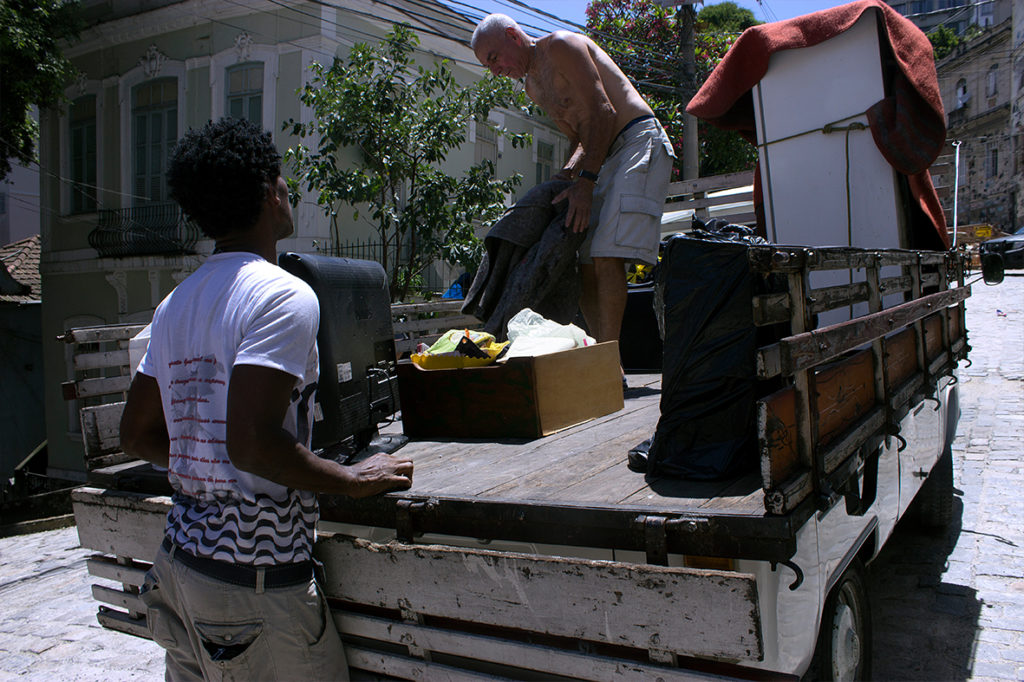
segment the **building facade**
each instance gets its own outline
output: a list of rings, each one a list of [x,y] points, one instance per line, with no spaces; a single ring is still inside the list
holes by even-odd
[[[1000,24],[1010,18],[1015,0],[884,0],[896,11],[909,18],[927,34],[941,26],[949,27],[956,35],[961,36],[972,26],[984,29]]]
[[[357,43],[379,41],[397,21],[409,24],[421,37],[416,59],[426,66],[447,57],[458,82],[468,84],[484,75],[467,44],[474,24],[434,0],[349,0],[287,4],[266,0],[238,3],[213,0],[154,0],[140,3],[87,0],[82,4],[92,23],[67,53],[83,75],[67,92],[69,103],[63,110],[41,113],[41,135],[42,273],[47,294],[42,313],[43,339],[52,339],[66,328],[123,322],[148,322],[158,301],[200,264],[212,247],[169,201],[163,171],[168,156],[183,131],[227,115],[247,117],[268,128],[281,152],[299,141],[281,129],[283,120],[310,121],[310,112],[301,105],[296,90],[310,78],[308,67],[315,60],[327,65]],[[523,175],[522,192],[565,158],[567,142],[549,122],[515,111],[492,112],[492,119],[513,131],[533,133],[533,148],[517,149],[470,126],[467,143],[445,162],[455,175],[483,157],[492,159],[498,176]],[[46,413],[51,475],[80,479],[83,468],[76,402],[64,402],[58,389],[71,370],[66,348],[55,342],[45,344],[47,398]],[[330,221],[312,197],[303,196],[295,212],[296,234],[278,244],[281,251],[314,252],[330,241]],[[352,243],[375,239],[373,228],[351,218],[352,211],[341,210],[341,234]]]
[[[1011,59],[1012,63],[1012,84],[1011,131],[1013,146],[1013,164],[1016,183],[1016,204],[1015,209],[1017,218],[1012,227],[1019,228],[1024,222],[1024,0],[1013,0],[1012,37]]]
[[[6,487],[6,483],[19,465],[27,465],[29,456],[45,449],[46,435],[43,415],[44,399],[44,369],[41,332],[41,318],[40,239],[38,234],[0,246],[0,372],[0,434],[0,490]]]
[[[1014,156],[1014,142],[1011,126],[1011,113],[1015,83],[1011,53],[1012,21],[1008,19],[957,47],[952,53],[937,63],[940,89],[947,116],[947,138],[959,148],[957,218],[959,225],[987,223],[1003,231],[1011,231],[1017,222],[1018,171]],[[943,177],[938,184],[950,187],[954,184],[951,177]]]

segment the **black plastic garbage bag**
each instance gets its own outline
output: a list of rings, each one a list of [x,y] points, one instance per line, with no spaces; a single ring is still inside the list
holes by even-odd
[[[703,480],[732,477],[756,465],[755,411],[757,330],[753,323],[751,299],[756,283],[747,258],[747,243],[766,243],[752,234],[700,230],[694,236],[678,235],[668,239],[656,277],[656,309],[664,340],[661,416],[648,450],[647,474]],[[640,453],[630,453],[636,465]]]

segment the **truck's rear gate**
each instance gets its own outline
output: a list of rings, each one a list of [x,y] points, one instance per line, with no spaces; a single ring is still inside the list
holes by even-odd
[[[643,679],[653,674],[669,680],[684,673],[657,664],[674,662],[682,654],[719,660],[756,661],[763,656],[757,590],[753,576],[741,573],[568,558],[433,545],[383,544],[330,533],[318,540],[316,553],[326,567],[325,590],[353,667],[383,674],[438,674],[451,666],[518,676],[528,671],[593,679]],[[82,545],[109,554],[89,559],[90,574],[122,584],[120,588],[94,585],[93,597],[116,608],[101,607],[99,621],[107,627],[146,637],[145,607],[137,593],[149,563],[129,557],[155,557],[170,504],[168,497],[82,487],[73,494]],[[453,589],[453,576],[458,576],[458,589]]]

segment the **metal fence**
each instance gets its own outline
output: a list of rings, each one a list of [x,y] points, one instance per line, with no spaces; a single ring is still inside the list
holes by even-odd
[[[172,201],[129,208],[100,210],[98,223],[88,236],[88,241],[101,257],[121,257],[147,255],[182,254],[192,254],[200,234],[196,225],[185,218],[177,204]]]
[[[387,256],[388,268],[394,268],[396,263],[403,262],[408,255],[408,248],[403,248],[400,252],[392,246],[373,241],[335,243],[331,240],[317,240],[316,247],[318,253],[339,257],[376,261],[383,264],[383,256],[387,248]],[[462,272],[461,267],[442,261],[435,261],[421,272],[422,282],[421,293],[435,295],[443,294]]]

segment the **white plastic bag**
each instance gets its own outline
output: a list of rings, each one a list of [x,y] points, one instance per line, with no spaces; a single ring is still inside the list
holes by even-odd
[[[508,323],[508,338],[511,342],[505,357],[534,356],[595,344],[596,340],[588,335],[580,328],[574,324],[563,325],[545,318],[531,309],[525,308],[511,318]]]

